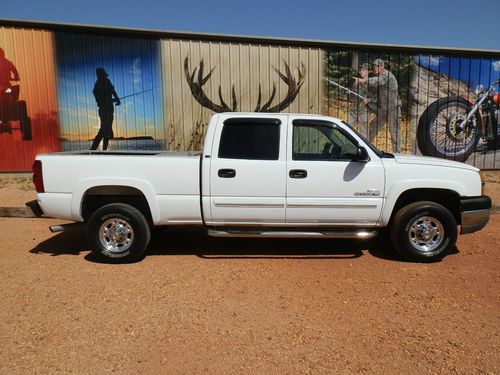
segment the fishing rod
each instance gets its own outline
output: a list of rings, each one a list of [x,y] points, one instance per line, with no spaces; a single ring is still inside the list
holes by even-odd
[[[120,100],[130,97],[142,94],[146,92],[152,91],[156,89],[157,88],[151,88],[153,89],[149,89],[145,90],[135,93],[127,95],[124,96],[119,98]]]
[[[353,95],[363,100],[367,100],[369,99],[353,91],[348,88],[341,85],[325,77],[324,78],[325,80],[331,84],[336,86],[344,90],[348,93]]]

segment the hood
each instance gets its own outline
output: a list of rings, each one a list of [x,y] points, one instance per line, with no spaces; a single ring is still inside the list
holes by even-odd
[[[475,171],[479,171],[479,169],[473,166],[464,163],[440,158],[423,156],[412,155],[400,154],[394,154],[396,162],[400,164],[413,164],[435,166],[463,169]]]

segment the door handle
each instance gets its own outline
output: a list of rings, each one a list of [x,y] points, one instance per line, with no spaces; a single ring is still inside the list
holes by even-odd
[[[307,177],[307,172],[306,170],[298,169],[292,169],[294,170],[290,170],[289,175],[292,178],[302,179]]]
[[[236,175],[236,171],[233,169],[219,169],[218,172],[218,176],[222,178],[234,178]]]

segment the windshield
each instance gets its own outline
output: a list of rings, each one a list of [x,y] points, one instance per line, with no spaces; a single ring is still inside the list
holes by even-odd
[[[382,158],[384,157],[389,158],[394,157],[394,155],[393,154],[381,151],[378,149],[369,141],[361,134],[349,124],[347,122],[343,121],[341,122],[345,125],[360,138],[361,138],[368,147],[378,156]]]

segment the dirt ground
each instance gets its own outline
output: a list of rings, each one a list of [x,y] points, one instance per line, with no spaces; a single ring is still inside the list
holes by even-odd
[[[45,219],[0,219],[0,292],[3,297],[0,306],[0,373],[276,373],[382,373],[386,374],[417,373],[499,374],[500,297],[499,288],[500,215],[495,214],[487,227],[479,233],[460,237],[456,252],[439,263],[424,265],[403,262],[378,241],[364,242],[317,240],[245,240],[208,238],[202,230],[163,230],[155,233],[147,257],[139,263],[124,265],[98,264],[88,251],[79,225],[62,234],[53,235],[46,228],[61,221]],[[29,174],[0,175],[0,207],[21,207],[35,196]],[[500,205],[500,172],[483,172],[487,182],[486,191],[496,205]]]
[[[131,374],[157,373],[334,374],[500,374],[500,260],[500,214],[495,214],[487,227],[481,232],[460,237],[455,253],[436,264],[418,264],[403,262],[377,241],[365,242],[317,240],[214,239],[195,229],[156,231],[146,258],[139,263],[119,265],[97,263],[89,253],[78,225],[63,233],[51,234],[47,227],[61,222],[53,219],[1,219],[0,268],[0,374],[57,373],[101,374],[113,372]]]

